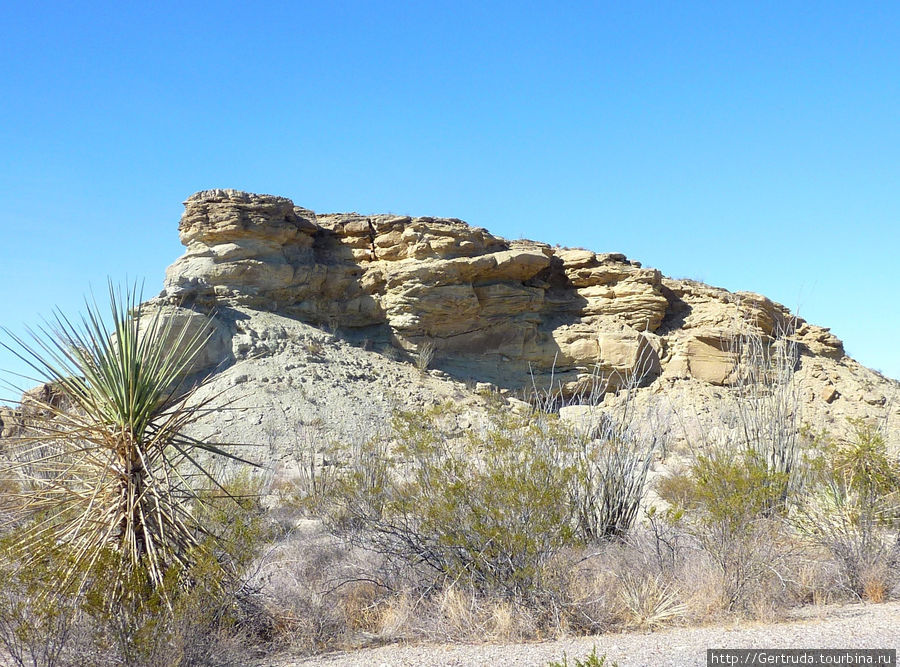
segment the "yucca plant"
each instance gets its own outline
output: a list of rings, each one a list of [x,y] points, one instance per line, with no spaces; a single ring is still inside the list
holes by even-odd
[[[188,437],[184,430],[210,409],[218,395],[196,400],[197,384],[186,386],[182,383],[196,356],[208,339],[207,326],[192,334],[186,326],[173,326],[173,319],[143,312],[137,288],[117,289],[109,283],[110,317],[105,318],[94,300],[86,301],[86,313],[75,323],[59,312],[44,327],[29,331],[30,341],[4,330],[11,342],[2,344],[29,364],[57,397],[31,396],[23,412],[27,417],[25,430],[9,447],[3,475],[15,489],[8,493],[17,511],[10,513],[17,530],[13,556],[20,562],[44,562],[65,548],[58,581],[48,582],[48,587],[77,592],[103,567],[103,576],[122,582],[117,595],[128,595],[127,584],[139,572],[147,581],[142,590],[164,591],[168,572],[189,569],[207,538],[195,518],[198,484],[217,484],[204,463],[209,454],[243,461],[219,446]]]
[[[659,576],[637,576],[627,573],[621,577],[620,599],[626,613],[626,621],[641,629],[651,629],[662,626],[687,612],[687,607],[678,601],[677,591]]]

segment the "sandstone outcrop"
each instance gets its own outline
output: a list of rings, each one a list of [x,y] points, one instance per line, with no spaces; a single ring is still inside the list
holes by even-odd
[[[211,377],[198,399],[218,397],[229,409],[210,410],[191,435],[218,443],[243,442],[255,445],[243,455],[261,461],[277,476],[297,475],[301,461],[323,454],[334,443],[363,442],[388,429],[395,410],[452,403],[461,409],[459,429],[470,429],[496,400],[506,401],[509,410],[520,410],[529,388],[565,387],[571,405],[560,411],[561,418],[579,420],[594,414],[596,406],[578,404],[580,394],[635,374],[644,385],[633,393],[636,407],[659,410],[659,422],[691,446],[716,429],[736,427],[726,410],[736,369],[741,369],[734,342],[739,332],[769,341],[783,329],[790,329],[800,355],[794,376],[804,422],[837,435],[848,428],[847,417],[877,420],[900,446],[900,384],[864,367],[845,355],[841,341],[826,329],[798,320],[784,307],[754,293],[733,293],[694,281],[670,279],[619,254],[558,247],[531,241],[508,241],[455,219],[347,214],[317,214],[281,197],[212,189],[189,197],[179,228],[187,252],[168,269],[163,293],[142,307],[171,321],[175,330],[208,336],[207,344],[192,370]],[[29,391],[15,411],[0,409],[0,456],[26,425],[35,399],[52,397],[52,386]],[[425,373],[413,364],[420,349],[434,345],[434,357]],[[626,394],[598,396],[600,409],[614,408]]]
[[[287,198],[228,190],[208,190],[189,197],[178,229],[187,253],[168,268],[161,302],[207,311],[237,306],[278,313],[412,351],[428,340],[434,346],[437,366],[513,388],[529,383],[529,374],[552,375],[572,391],[593,372],[614,378],[638,371],[649,381],[659,376],[693,378],[714,384],[726,384],[735,364],[728,342],[739,325],[768,336],[790,325],[805,354],[842,359],[842,343],[827,330],[793,318],[787,309],[757,294],[730,292],[690,281],[672,280],[620,254],[559,247],[532,241],[509,241],[455,219],[348,214],[318,214],[295,205]],[[221,356],[224,344],[219,335],[208,361]]]

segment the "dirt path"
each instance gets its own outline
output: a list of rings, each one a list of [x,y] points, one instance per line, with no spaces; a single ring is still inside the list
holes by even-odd
[[[605,654],[622,667],[706,666],[706,648],[900,648],[900,601],[878,605],[852,605],[808,610],[797,620],[774,624],[749,624],[670,629],[654,633],[628,633],[583,637],[531,644],[443,645],[394,645],[299,659],[284,658],[268,663],[274,667],[314,667],[337,665],[360,667],[388,667],[441,665],[466,667],[483,666],[546,666],[550,660],[561,660],[564,652],[571,658],[584,658],[595,645],[599,656]]]

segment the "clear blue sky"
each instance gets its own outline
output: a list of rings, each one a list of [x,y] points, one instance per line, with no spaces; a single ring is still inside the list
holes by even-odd
[[[164,270],[181,252],[176,229],[183,199],[199,189],[226,187],[284,195],[312,210],[454,216],[504,235],[624,253],[675,277],[690,277],[731,289],[761,292],[789,306],[814,323],[830,326],[857,360],[900,378],[898,255],[900,248],[900,2],[454,2],[118,3],[5,3],[0,26],[0,322],[18,332],[60,307],[74,313],[91,285],[102,293],[107,279],[144,278],[150,295],[161,289]],[[0,367],[21,368],[3,351]]]

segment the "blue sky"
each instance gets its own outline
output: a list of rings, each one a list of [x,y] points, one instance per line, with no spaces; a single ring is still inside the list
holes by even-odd
[[[832,327],[858,361],[900,378],[898,267],[900,206],[900,4],[891,2],[455,2],[119,3],[6,3],[0,25],[0,323],[18,332],[51,313],[54,306],[75,314],[91,286],[102,294],[106,280],[145,279],[148,296],[161,289],[164,270],[182,251],[176,235],[182,200],[197,190],[222,186],[283,195],[312,210],[454,216],[504,235],[622,253],[675,277],[690,277],[730,289],[762,292],[814,323]],[[22,369],[5,351],[0,351],[0,368]]]

